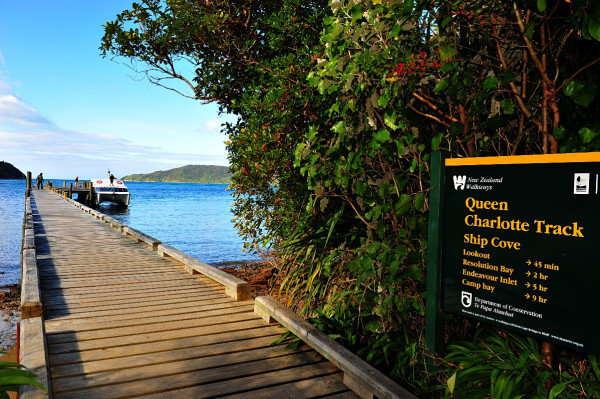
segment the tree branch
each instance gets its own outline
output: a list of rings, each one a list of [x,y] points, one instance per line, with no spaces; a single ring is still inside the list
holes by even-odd
[[[407,107],[418,114],[430,119],[431,119],[443,125],[448,128],[450,127],[450,124],[442,120],[437,117],[430,114],[425,113],[416,109],[415,107],[410,104]]]
[[[510,80],[509,85],[511,91],[517,102],[517,104],[521,110],[527,118],[531,118],[533,123],[542,131],[542,123],[538,120],[536,118],[532,118],[532,113],[528,110],[526,105],[522,96],[519,92],[514,82]],[[508,66],[502,49],[498,40],[499,39],[494,39],[496,47],[497,52],[501,61],[503,71],[508,71]],[[495,37],[498,37],[496,27],[493,27],[493,32]]]
[[[552,80],[547,76],[546,71],[541,61],[537,56],[531,42],[525,33],[526,29],[516,2],[513,2],[513,7],[514,11],[517,21],[517,23],[521,31],[521,33],[527,48],[531,56],[532,60],[538,69],[541,75],[543,80],[547,83],[553,86]]]
[[[561,89],[578,75],[587,69],[599,62],[600,62],[600,57],[594,60],[586,65],[582,67],[573,74],[568,78],[564,80],[562,84],[555,89],[556,92],[559,92]]]
[[[438,112],[439,115],[453,122],[458,122],[458,119],[455,118],[447,115],[442,111],[434,104],[420,95],[415,92],[411,92],[411,95],[420,101],[424,103],[430,107],[434,110]]]

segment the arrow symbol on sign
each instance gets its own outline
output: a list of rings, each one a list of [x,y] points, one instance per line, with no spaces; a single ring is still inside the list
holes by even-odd
[[[529,299],[530,297],[531,296],[527,293],[528,294],[525,294],[526,299]]]
[[[531,265],[531,261],[529,260],[528,259],[526,263],[529,265],[527,266]]]
[[[531,272],[527,271],[526,274],[528,277],[531,275]]]
[[[530,287],[530,283],[527,282],[526,285],[527,289],[528,288]]]

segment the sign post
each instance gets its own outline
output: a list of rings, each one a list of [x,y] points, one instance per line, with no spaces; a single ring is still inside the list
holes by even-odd
[[[440,269],[442,257],[443,210],[444,166],[445,159],[449,157],[449,153],[437,151],[431,154],[431,171],[429,203],[428,251],[427,282],[426,313],[425,338],[427,347],[435,353],[442,353],[444,349],[444,315],[442,311],[442,275]]]
[[[428,274],[435,267],[438,277],[428,275],[428,308],[430,296],[441,296],[441,310],[484,322],[546,341],[589,353],[600,354],[600,344],[596,332],[600,325],[594,305],[598,297],[598,282],[600,278],[600,261],[597,252],[600,247],[600,153],[580,153],[526,156],[444,159],[437,168],[439,172],[432,170],[432,184],[440,184],[441,209],[438,221],[439,228],[438,243],[430,241],[430,251],[439,252],[436,258],[429,254]],[[440,316],[427,309],[427,327],[439,324]],[[426,343],[439,354],[439,345],[432,338]],[[441,182],[433,181],[435,174],[440,173]],[[435,284],[434,277],[440,281],[441,290]],[[434,211],[429,218],[437,217]]]

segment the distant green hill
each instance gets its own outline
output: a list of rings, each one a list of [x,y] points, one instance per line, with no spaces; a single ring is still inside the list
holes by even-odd
[[[26,179],[26,176],[19,170],[11,164],[3,161],[0,161],[0,179]]]
[[[130,181],[173,182],[208,183],[229,184],[231,179],[231,174],[228,167],[211,165],[189,165],[164,171],[158,171],[147,174],[135,174],[124,176],[122,180]]]

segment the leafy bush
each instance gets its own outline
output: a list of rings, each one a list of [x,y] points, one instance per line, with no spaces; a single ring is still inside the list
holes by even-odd
[[[600,33],[600,3],[589,0],[517,0],[513,2],[413,0],[213,1],[209,2],[144,0],[105,25],[102,52],[140,61],[152,82],[163,85],[167,77],[180,79],[189,96],[205,102],[218,101],[222,111],[238,116],[237,122],[226,125],[235,201],[236,225],[250,248],[269,248],[276,257],[282,281],[281,295],[313,322],[397,380],[412,387],[421,397],[445,395],[435,387],[448,387],[447,395],[510,395],[569,397],[596,390],[597,366],[593,358],[575,362],[564,357],[554,365],[540,363],[537,342],[511,334],[503,335],[476,327],[462,328],[470,322],[455,318],[446,328],[451,352],[445,362],[438,359],[439,374],[424,366],[429,355],[423,341],[430,152],[444,148],[455,156],[513,155],[597,150],[600,146],[598,101]],[[469,331],[478,332],[473,343],[453,344]],[[185,60],[194,67],[192,76],[184,76],[177,67]]]
[[[592,356],[587,360],[580,356],[575,360],[566,357],[560,358],[560,367],[550,368],[544,364],[538,343],[533,338],[525,338],[516,334],[499,332],[489,328],[479,328],[472,340],[455,342],[447,346],[448,353],[444,359],[448,367],[447,372],[446,394],[458,398],[470,398],[477,399],[488,397],[499,399],[530,398],[552,398],[598,397],[600,393],[600,371],[596,357]]]

